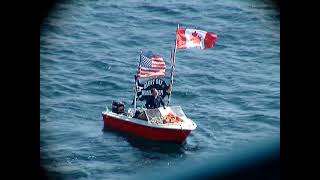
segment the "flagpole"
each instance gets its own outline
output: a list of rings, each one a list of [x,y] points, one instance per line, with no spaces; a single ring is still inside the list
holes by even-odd
[[[134,104],[134,112],[136,112],[136,108],[137,104],[136,102],[137,98],[137,86],[138,88],[137,81],[137,75],[135,75],[135,89]],[[138,67],[139,68],[141,64],[141,56],[142,52],[140,49],[140,59]]]
[[[174,49],[172,54],[171,52],[171,70],[170,85],[171,87],[170,94],[169,94],[167,106],[169,105],[172,93],[173,82],[173,78],[175,66],[176,53],[177,45],[177,35],[176,36]],[[177,30],[179,29],[179,24],[177,24]],[[177,31],[175,32],[177,33]]]

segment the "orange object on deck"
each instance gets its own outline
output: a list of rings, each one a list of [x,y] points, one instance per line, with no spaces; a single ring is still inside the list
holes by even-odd
[[[163,123],[176,123],[184,121],[183,120],[177,116],[176,116],[172,113],[170,112],[169,114],[163,117]]]

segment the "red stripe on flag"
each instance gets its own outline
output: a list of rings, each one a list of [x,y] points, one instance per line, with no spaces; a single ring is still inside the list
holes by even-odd
[[[154,73],[160,72],[165,73],[165,69],[149,70],[142,70],[144,69],[140,70],[142,69],[138,70],[138,74],[139,72],[143,72]]]
[[[138,75],[137,78],[152,78],[159,77],[163,77],[166,75],[153,75],[149,76],[143,75]]]
[[[142,68],[137,69],[140,71],[153,72],[166,71],[163,69],[150,69]]]
[[[163,67],[167,66],[163,63],[152,63],[152,66],[165,66]]]
[[[166,65],[164,64],[152,64],[152,68],[155,69],[165,69],[166,67]]]
[[[151,76],[165,76],[165,73],[151,73],[153,74],[145,73],[139,73],[138,76],[150,77]]]
[[[163,62],[152,62],[152,65],[158,65],[165,66],[165,63]]]
[[[183,49],[187,48],[186,46],[186,42],[185,29],[178,29],[176,32],[177,44],[177,48],[179,49]]]
[[[212,48],[215,44],[217,39],[217,35],[216,34],[212,34],[208,32],[207,31],[204,41],[205,49],[208,48]]]
[[[142,75],[150,75],[159,74],[163,75],[166,73],[164,72],[155,72],[157,73],[151,72],[140,72],[137,74]]]
[[[152,62],[153,65],[165,65],[165,63],[163,62]]]
[[[162,60],[158,59],[152,59],[152,61],[157,62],[164,62],[163,58]]]
[[[155,76],[153,75],[161,76],[165,76],[165,74],[163,73],[151,73],[153,74],[145,73],[139,73],[138,76]]]

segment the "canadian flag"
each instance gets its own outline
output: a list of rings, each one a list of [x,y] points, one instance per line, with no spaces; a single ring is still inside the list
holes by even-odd
[[[211,48],[214,46],[217,39],[217,35],[205,31],[192,29],[185,29],[179,28],[177,31],[176,35],[177,41],[177,47],[178,49],[193,48],[198,48],[202,49]]]

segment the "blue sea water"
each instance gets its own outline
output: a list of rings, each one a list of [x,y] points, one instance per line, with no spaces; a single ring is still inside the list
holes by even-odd
[[[42,164],[51,177],[65,179],[123,179],[142,172],[146,167],[156,170],[160,166],[174,167],[177,163],[190,159],[204,160],[210,155],[218,156],[247,144],[258,142],[265,137],[278,137],[280,132],[280,15],[275,6],[269,1],[235,1],[215,0],[175,1],[165,0],[146,1],[134,0],[112,1],[94,0],[96,1],[71,0],[59,2],[41,26],[40,41],[40,148]],[[103,131],[103,123],[101,113],[114,100],[123,100],[129,107],[133,97],[133,76],[137,67],[140,50],[151,50],[164,57],[169,66],[170,51],[174,45],[176,27],[179,22],[180,27],[199,29],[218,34],[217,42],[213,49],[200,50],[196,49],[178,50],[176,57],[176,67],[171,104],[181,106],[187,115],[197,123],[198,127],[188,138],[185,144],[177,147],[162,146],[144,143],[113,131]],[[169,83],[169,72],[165,80]]]

